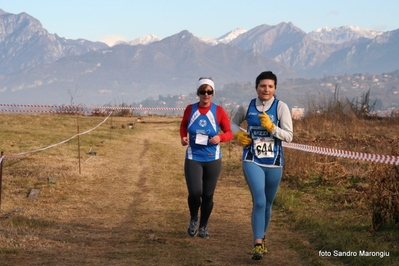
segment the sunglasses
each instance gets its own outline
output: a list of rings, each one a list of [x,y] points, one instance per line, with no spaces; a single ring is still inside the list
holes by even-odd
[[[198,93],[201,95],[205,95],[205,94],[209,95],[213,95],[214,91],[213,93],[213,90],[203,90]]]

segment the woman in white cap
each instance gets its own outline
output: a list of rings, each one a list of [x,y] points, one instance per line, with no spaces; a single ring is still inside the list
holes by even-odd
[[[184,112],[180,127],[181,145],[187,146],[185,159],[184,170],[188,193],[188,204],[190,215],[189,225],[187,229],[188,235],[192,237],[197,235],[203,238],[209,238],[207,224],[213,208],[213,197],[217,182],[221,172],[222,160],[222,156],[220,142],[226,142],[232,139],[233,136],[230,127],[230,122],[227,114],[221,106],[212,103],[212,99],[215,93],[215,87],[212,78],[201,77],[197,83],[197,95],[199,98],[199,102],[187,106]]]
[[[291,142],[293,138],[293,129],[292,118],[287,104],[279,100],[275,97],[275,93],[277,84],[277,77],[272,71],[264,71],[257,76],[255,86],[257,97],[251,100],[249,105],[239,107],[231,119],[231,126],[238,143],[243,146],[242,163],[244,175],[252,196],[253,207],[252,210],[252,226],[254,246],[253,250],[252,259],[257,260],[262,259],[263,255],[268,252],[265,245],[267,231],[271,216],[273,202],[281,180],[284,160],[282,141]],[[247,127],[246,131],[242,131],[240,127],[243,121],[246,121]]]

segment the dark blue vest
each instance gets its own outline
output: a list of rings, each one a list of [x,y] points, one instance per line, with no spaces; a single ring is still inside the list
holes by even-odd
[[[261,126],[260,119],[258,116],[261,112],[256,109],[256,99],[254,99],[250,102],[246,116],[247,126],[247,131],[253,142],[249,145],[244,147],[244,150],[242,158],[243,161],[251,161],[260,165],[269,165],[284,166],[284,161],[283,150],[281,140],[272,136],[266,129]],[[272,122],[277,126],[279,126],[279,122],[277,114],[277,108],[279,100],[275,99],[270,108],[266,112],[269,116]]]

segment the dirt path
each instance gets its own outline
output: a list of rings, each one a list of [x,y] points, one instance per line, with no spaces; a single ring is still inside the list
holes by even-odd
[[[47,204],[51,217],[35,217],[47,226],[36,232],[32,241],[38,241],[38,247],[33,249],[21,248],[18,254],[7,256],[8,260],[0,265],[167,265],[305,265],[298,254],[291,248],[293,243],[307,245],[286,228],[287,223],[283,213],[275,212],[272,221],[269,238],[269,252],[262,261],[251,261],[252,236],[250,224],[251,205],[249,192],[242,177],[232,176],[224,170],[216,189],[214,210],[209,222],[210,239],[191,238],[186,235],[186,229],[188,222],[187,192],[183,174],[183,161],[185,148],[180,147],[177,124],[148,124],[139,124],[132,134],[121,136],[99,148],[97,156],[84,164],[84,177],[75,183],[65,181],[62,185],[68,192],[66,200]],[[229,157],[224,150],[224,160],[239,160],[234,156]]]

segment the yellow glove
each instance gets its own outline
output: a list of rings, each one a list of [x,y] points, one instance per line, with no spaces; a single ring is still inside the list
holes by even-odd
[[[262,112],[264,113],[257,116],[260,118],[261,126],[265,128],[268,132],[272,132],[275,128],[275,126],[271,121],[268,115],[264,112]]]
[[[252,139],[248,137],[250,133],[242,131],[239,131],[235,133],[234,136],[239,144],[243,146],[247,146],[247,145],[251,144],[252,140]]]

